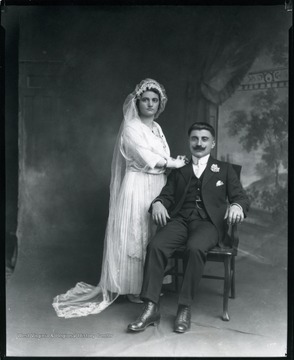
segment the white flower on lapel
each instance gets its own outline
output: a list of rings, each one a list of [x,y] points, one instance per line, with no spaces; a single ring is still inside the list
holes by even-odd
[[[211,171],[215,172],[219,172],[220,170],[220,169],[217,164],[212,164],[210,170],[211,168]]]
[[[220,180],[218,180],[216,184],[217,188],[219,186],[221,186],[225,184]]]

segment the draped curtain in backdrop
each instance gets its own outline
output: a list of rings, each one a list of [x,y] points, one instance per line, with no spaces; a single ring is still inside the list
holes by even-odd
[[[276,34],[278,33],[281,22],[277,23],[278,17],[273,16],[273,7],[257,7],[253,8],[239,7],[231,7],[224,10],[215,9],[216,15],[214,18],[212,36],[202,72],[201,91],[206,100],[216,105],[220,105],[232,95],[250,68],[259,52],[270,42],[275,40],[268,34],[271,34],[270,28],[276,27]]]

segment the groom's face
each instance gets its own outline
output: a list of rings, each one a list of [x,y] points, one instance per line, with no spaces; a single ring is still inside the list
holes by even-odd
[[[212,149],[213,149],[215,145],[215,141],[211,133],[207,130],[192,130],[189,137],[189,143],[191,154],[198,158],[200,158],[210,154],[211,150]]]

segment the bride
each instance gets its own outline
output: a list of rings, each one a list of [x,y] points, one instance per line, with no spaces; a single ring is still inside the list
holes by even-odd
[[[55,297],[52,304],[58,316],[68,318],[97,314],[107,307],[120,295],[126,294],[131,302],[140,302],[139,295],[141,290],[146,249],[149,240],[154,234],[156,230],[148,210],[153,199],[157,197],[166,181],[165,168],[178,168],[185,165],[185,156],[179,156],[175,159],[171,158],[169,147],[159,124],[154,120],[163,112],[167,101],[167,97],[164,87],[153,79],[145,79],[140,82],[132,93],[127,96],[123,106],[124,119],[119,130],[114,150],[111,168],[109,215],[105,234],[103,259],[101,276],[99,284],[95,286],[81,282],[64,294]]]

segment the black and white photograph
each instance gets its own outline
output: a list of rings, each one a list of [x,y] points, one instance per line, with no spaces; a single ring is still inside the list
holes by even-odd
[[[257,3],[220,5],[202,2],[185,4],[73,4],[45,5],[1,3],[1,34],[3,41],[4,96],[5,134],[5,357],[253,357],[289,357],[289,340],[288,232],[289,98],[293,57],[293,2],[289,0],[263,5]]]

